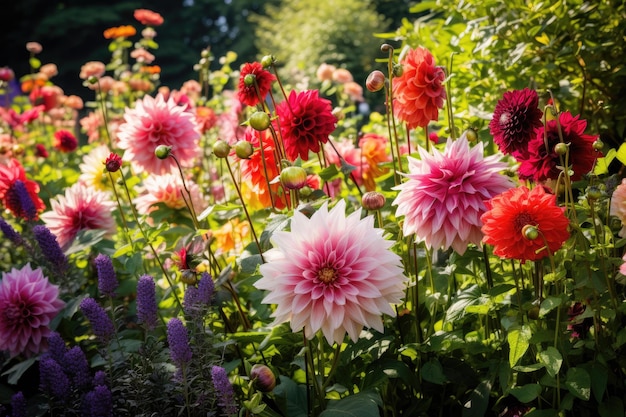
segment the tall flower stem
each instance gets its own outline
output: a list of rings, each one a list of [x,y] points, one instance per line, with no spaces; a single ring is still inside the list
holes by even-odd
[[[132,244],[132,240],[129,229],[128,224],[125,217],[124,212],[119,196],[115,182],[112,175],[112,172],[108,171],[108,175],[112,185],[112,187],[122,221],[125,233],[127,237],[129,244],[133,245]]]
[[[230,164],[228,158],[224,158],[235,188],[242,204],[243,209],[247,219],[250,225],[250,229],[258,249],[261,260],[264,264],[265,261],[263,257],[262,249],[260,244],[256,233],[254,227],[251,217],[247,208],[240,189],[233,172]]]
[[[108,128],[108,124],[107,111],[104,97],[102,91],[99,78],[97,80],[98,102],[101,108],[103,119],[104,130],[106,135],[107,141],[111,149],[113,148],[113,143]]]
[[[403,173],[403,169],[400,156],[397,129],[394,113],[393,102],[393,65],[394,49],[391,45],[385,44],[380,48],[384,52],[388,52],[388,84],[386,87],[386,105],[388,117],[387,118],[387,122],[388,132],[391,143],[392,160],[394,167],[394,177],[395,185],[398,185],[400,181],[396,167],[396,154],[398,163],[399,171]],[[395,146],[395,152],[394,149],[394,144]]]
[[[184,202],[192,218],[193,223],[196,231],[200,228],[199,223],[197,219],[197,215],[194,208],[191,194],[187,186],[184,174],[181,166],[178,160],[173,153],[169,153],[169,157],[171,157],[175,162],[177,166],[186,195],[181,193],[183,197]]]
[[[446,103],[448,118],[448,123],[450,132],[450,136],[452,140],[456,140],[456,135],[454,121],[454,117],[450,92],[451,82],[451,77],[453,65],[453,60],[454,52],[452,52],[450,56],[450,61],[448,69],[448,74],[446,74],[446,82],[445,80],[446,88]]]

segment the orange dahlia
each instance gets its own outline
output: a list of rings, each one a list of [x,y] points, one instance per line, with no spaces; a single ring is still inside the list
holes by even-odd
[[[123,37],[130,37],[136,35],[136,30],[133,26],[127,25],[122,26],[114,27],[106,29],[103,33],[104,39],[115,39]]]
[[[485,203],[488,209],[480,218],[483,223],[482,230],[484,235],[483,242],[494,246],[494,254],[504,258],[521,260],[523,262],[530,260],[539,260],[558,250],[569,237],[568,227],[569,221],[564,213],[564,209],[556,204],[556,196],[546,192],[542,186],[538,186],[531,190],[523,186],[505,191]],[[529,228],[538,233],[528,233]]]
[[[445,77],[443,68],[436,66],[434,57],[428,50],[421,47],[409,51],[401,63],[403,68],[403,74],[393,80],[394,109],[395,116],[406,123],[409,129],[427,126],[430,121],[438,119],[438,110],[443,107],[446,97],[446,93],[443,84]]]

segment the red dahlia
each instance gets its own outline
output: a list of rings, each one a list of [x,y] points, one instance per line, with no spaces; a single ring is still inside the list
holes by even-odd
[[[504,258],[521,260],[522,262],[541,259],[558,250],[569,237],[568,227],[569,221],[564,213],[564,209],[556,205],[556,196],[545,191],[544,187],[538,186],[531,190],[523,186],[516,188],[510,189],[485,202],[488,210],[480,217],[483,224],[481,229],[484,235],[483,242],[494,246],[494,254]],[[524,226],[532,226],[538,231],[537,238],[531,239],[524,232]]]
[[[535,129],[542,127],[542,119],[543,113],[538,107],[539,98],[536,91],[526,88],[522,90],[516,90],[504,93],[503,98],[499,100],[495,108],[492,120],[489,125],[490,131],[495,143],[503,153],[508,154],[515,152],[519,152],[524,155],[527,151],[528,142],[535,137]]]
[[[558,125],[556,120],[550,120],[545,128],[542,127],[536,130],[534,138],[528,144],[528,154],[514,153],[515,158],[520,162],[519,175],[521,179],[532,179],[536,182],[541,182],[550,179],[557,179],[561,170],[558,166],[562,166],[561,157],[555,150],[555,146],[560,142]],[[568,112],[563,112],[558,116],[564,143],[568,144],[568,164],[573,173],[571,179],[575,181],[581,179],[582,176],[590,171],[599,153],[592,148],[597,136],[583,134],[587,124],[586,120],[579,120],[579,116],[573,116]],[[548,132],[544,137],[544,130]]]
[[[273,74],[263,68],[259,62],[245,63],[241,69],[238,87],[238,98],[241,102],[250,106],[255,106],[263,100],[270,91],[272,82],[277,78]],[[257,85],[258,87],[258,95],[257,92]]]
[[[278,117],[280,130],[288,160],[294,161],[299,156],[304,160],[308,160],[310,151],[316,153],[320,151],[320,143],[327,143],[328,137],[334,130],[337,119],[332,113],[331,101],[320,98],[318,90],[308,90],[298,93],[292,91],[287,100],[277,104],[276,111]]]
[[[62,152],[67,153],[74,151],[77,148],[78,144],[77,138],[70,132],[66,130],[58,130],[54,135],[53,146]]]

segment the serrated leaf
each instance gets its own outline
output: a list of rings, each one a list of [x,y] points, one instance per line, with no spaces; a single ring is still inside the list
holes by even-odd
[[[521,326],[521,327],[510,330],[507,336],[507,340],[509,344],[510,349],[509,354],[509,362],[511,367],[514,367],[521,358],[526,352],[530,344],[529,342],[532,335],[532,333],[529,327],[525,325]]]
[[[541,363],[545,365],[546,370],[551,377],[555,377],[559,372],[563,362],[562,354],[554,347],[550,346],[545,350],[539,353],[539,358]]]
[[[528,403],[534,400],[538,397],[542,390],[542,386],[539,384],[527,384],[520,387],[514,387],[508,392],[512,395],[522,403]]]

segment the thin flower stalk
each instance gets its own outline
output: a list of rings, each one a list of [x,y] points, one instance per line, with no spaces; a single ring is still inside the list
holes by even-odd
[[[394,112],[393,99],[393,65],[394,49],[391,45],[385,44],[381,49],[384,53],[385,49],[388,53],[388,65],[387,69],[388,73],[388,83],[385,84],[385,96],[387,112],[387,127],[391,145],[392,160],[394,172],[394,185],[398,185],[401,181],[396,169],[396,155],[399,167],[399,171],[403,171],[400,158],[400,154],[398,142],[398,135]],[[406,128],[407,133],[410,131]]]

